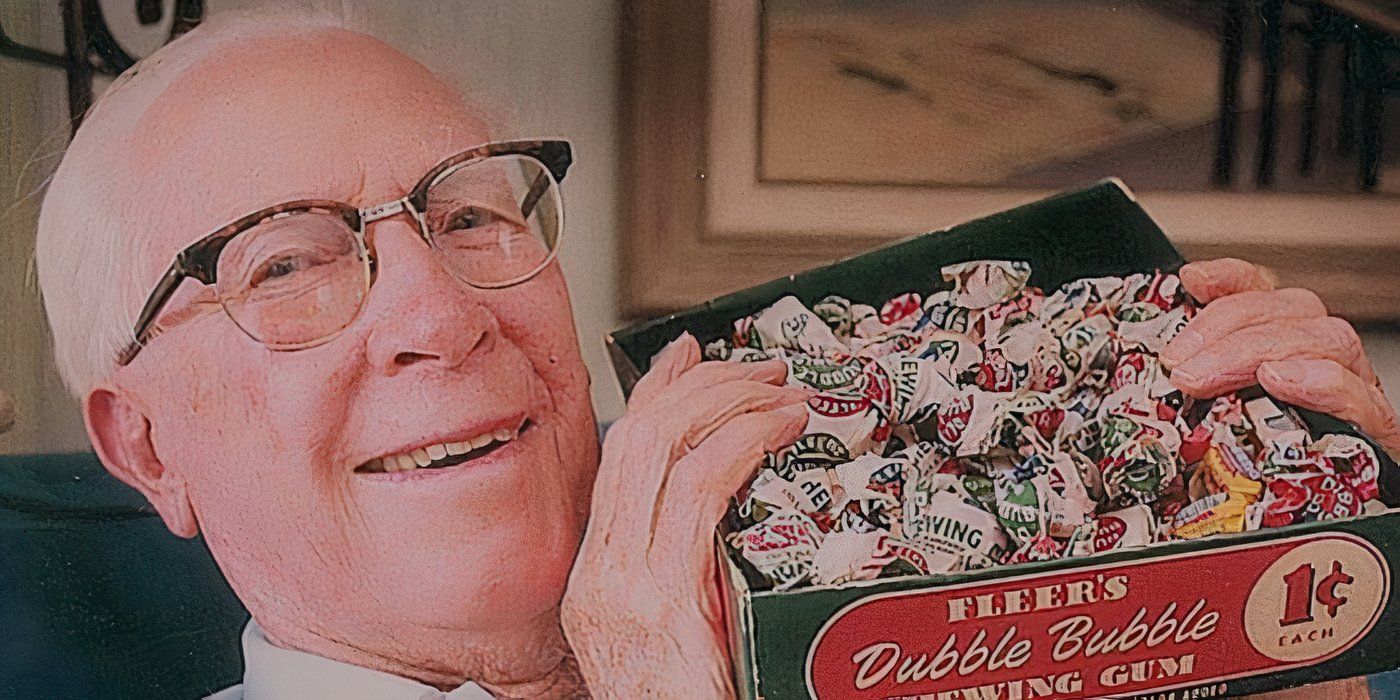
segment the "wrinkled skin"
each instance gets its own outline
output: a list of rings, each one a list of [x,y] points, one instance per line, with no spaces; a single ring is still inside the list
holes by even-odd
[[[562,621],[591,690],[600,698],[658,697],[723,698],[733,696],[712,537],[730,498],[753,474],[765,452],[775,451],[797,439],[806,425],[809,390],[782,386],[787,372],[782,362],[738,363],[700,362],[700,345],[688,333],[664,349],[632,394],[627,415],[610,429],[595,488],[593,513],[563,605]]]
[[[1257,384],[1282,401],[1337,417],[1358,427],[1395,457],[1400,457],[1400,428],[1394,408],[1387,399],[1355,330],[1344,320],[1330,316],[1320,299],[1311,291],[1296,288],[1275,289],[1276,281],[1268,271],[1234,258],[1186,264],[1179,273],[1184,288],[1205,306],[1162,352],[1162,361],[1172,370],[1171,381],[1189,395],[1207,398]]]

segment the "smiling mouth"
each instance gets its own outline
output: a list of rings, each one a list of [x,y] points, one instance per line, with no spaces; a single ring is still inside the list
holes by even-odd
[[[355,473],[380,473],[413,471],[427,469],[442,469],[456,466],[489,455],[519,438],[533,425],[527,418],[517,429],[497,429],[457,442],[451,442],[420,446],[406,453],[375,458],[355,468]]]

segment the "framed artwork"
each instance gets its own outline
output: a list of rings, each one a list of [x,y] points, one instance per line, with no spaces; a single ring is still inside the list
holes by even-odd
[[[1276,269],[1284,283],[1317,289],[1334,311],[1362,324],[1400,319],[1400,284],[1388,273],[1400,264],[1400,120],[1384,111],[1400,54],[1392,15],[1363,3],[1058,0],[1044,3],[889,0],[717,0],[689,3],[651,3],[625,2],[623,40],[624,253],[626,257],[623,312],[635,316],[663,312],[922,232],[940,229],[1111,176],[1122,179],[1189,258],[1239,256]]]

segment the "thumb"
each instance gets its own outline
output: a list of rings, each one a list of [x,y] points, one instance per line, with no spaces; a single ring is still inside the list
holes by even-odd
[[[659,393],[676,380],[683,373],[697,365],[701,359],[701,351],[697,340],[687,330],[666,346],[654,357],[649,370],[636,384],[629,400],[629,408],[648,403]]]

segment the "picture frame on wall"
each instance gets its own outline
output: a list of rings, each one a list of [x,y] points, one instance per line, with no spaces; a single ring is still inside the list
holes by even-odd
[[[1358,23],[1330,5],[1321,16],[1301,4],[1272,3],[1295,30],[1275,37],[1250,14],[1230,15],[1230,3],[1140,2],[1120,13],[1101,13],[1092,0],[1043,4],[723,0],[689,3],[650,3],[624,2],[622,153],[624,167],[622,312],[634,317],[672,310],[926,231],[936,230],[1109,177],[1120,177],[1189,258],[1238,257],[1272,267],[1284,284],[1317,289],[1334,312],[1363,324],[1395,322],[1400,284],[1388,273],[1400,263],[1400,171],[1384,159],[1383,140],[1372,161],[1360,156],[1394,119],[1371,125],[1373,101],[1383,109],[1387,92],[1362,81],[1353,38],[1324,32],[1342,19],[1384,38],[1384,15]],[[1056,22],[1059,44],[1019,45],[1012,41],[1018,21],[1032,31]],[[1112,50],[1114,36],[1157,58],[1136,68]],[[1167,45],[1154,53],[1141,48],[1154,40]]]

